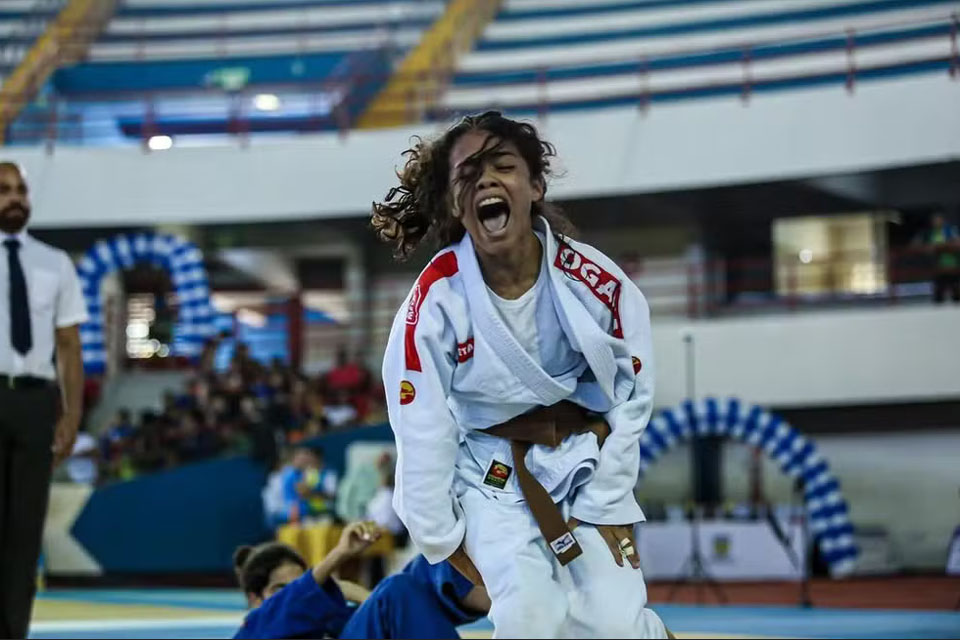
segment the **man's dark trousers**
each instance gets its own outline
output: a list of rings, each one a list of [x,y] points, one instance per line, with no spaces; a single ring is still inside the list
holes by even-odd
[[[35,590],[43,524],[46,514],[52,471],[52,446],[59,395],[53,384],[40,386],[11,386],[7,379],[0,377],[0,491],[0,638],[26,638]]]

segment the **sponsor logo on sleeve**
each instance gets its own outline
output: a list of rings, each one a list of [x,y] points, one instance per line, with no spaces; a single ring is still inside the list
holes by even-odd
[[[504,489],[512,471],[511,467],[503,463],[496,460],[492,460],[485,477],[483,484],[499,489]]]
[[[416,325],[419,319],[419,312],[422,295],[422,289],[420,283],[417,283],[414,287],[413,291],[411,295],[406,314],[406,323],[409,325]]]
[[[413,402],[416,396],[416,391],[414,386],[410,381],[404,380],[400,383],[400,405],[407,405]]]

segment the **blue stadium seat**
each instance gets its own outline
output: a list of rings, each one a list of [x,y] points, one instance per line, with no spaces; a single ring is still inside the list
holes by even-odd
[[[956,65],[957,2],[945,0],[588,0],[508,0],[471,52],[460,59],[452,84],[433,115],[438,118],[485,108],[499,108],[515,113],[524,113],[636,104],[838,83],[916,73],[943,72]]]
[[[37,142],[49,134],[54,111],[58,138],[87,143],[97,140],[108,144],[148,136],[274,131],[294,132],[348,127],[388,78],[395,62],[417,43],[421,35],[444,10],[445,0],[126,0],[81,62],[56,71],[40,104],[26,109],[10,131],[13,144]],[[276,96],[274,109],[262,111],[253,106],[257,94]],[[7,14],[0,10],[0,30]]]

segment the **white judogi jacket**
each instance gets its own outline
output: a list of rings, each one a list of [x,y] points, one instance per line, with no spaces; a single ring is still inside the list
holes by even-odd
[[[509,442],[478,432],[533,409],[567,399],[604,415],[612,431],[601,452],[592,433],[571,436],[555,449],[534,445],[525,457],[528,468],[558,503],[573,494],[570,516],[595,524],[629,524],[645,519],[633,495],[639,472],[639,438],[652,413],[654,383],[649,308],[641,292],[613,261],[589,245],[554,236],[545,219],[538,217],[533,224],[543,245],[548,281],[536,305],[540,363],[529,355],[508,330],[491,301],[469,235],[458,244],[440,251],[422,272],[393,323],[383,363],[383,379],[387,393],[389,419],[396,436],[398,452],[394,506],[421,552],[434,564],[448,557],[461,543],[466,525],[456,494],[461,482],[498,495],[499,500],[522,500],[512,472],[505,483],[485,483],[494,461],[513,468]]]

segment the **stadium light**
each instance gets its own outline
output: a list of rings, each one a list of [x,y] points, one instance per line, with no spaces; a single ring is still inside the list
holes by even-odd
[[[148,149],[155,151],[162,151],[171,149],[173,145],[173,140],[170,136],[164,135],[156,135],[149,138],[148,143]]]
[[[254,99],[254,106],[258,111],[270,112],[279,110],[281,103],[279,97],[273,94],[257,94]]]

